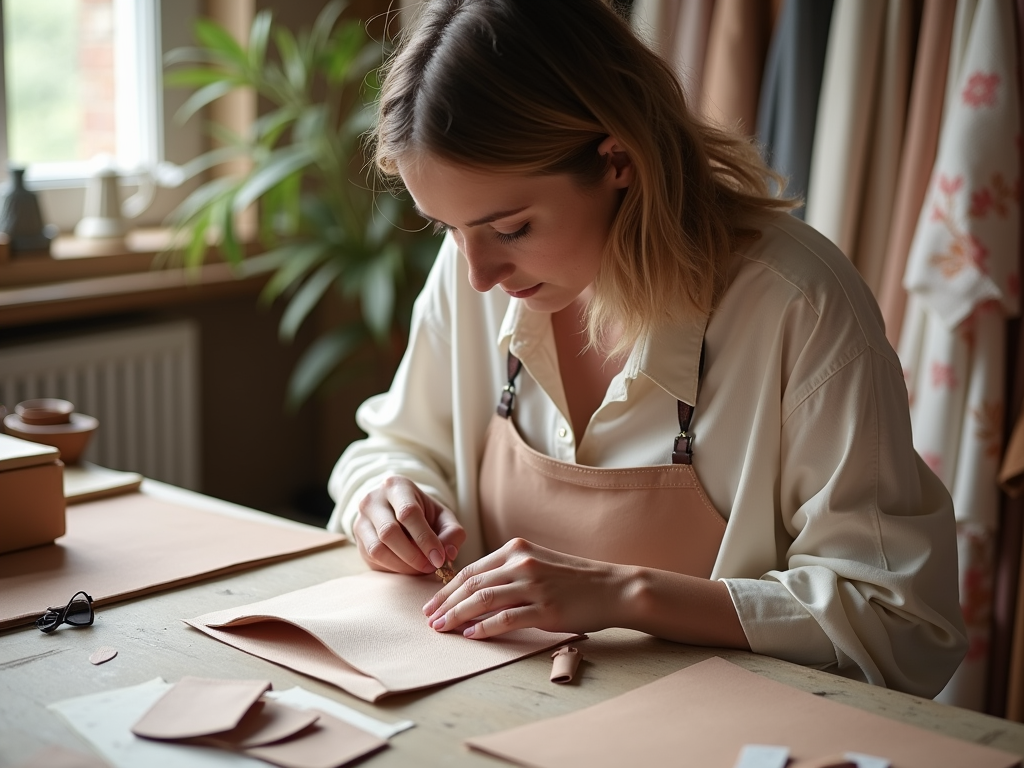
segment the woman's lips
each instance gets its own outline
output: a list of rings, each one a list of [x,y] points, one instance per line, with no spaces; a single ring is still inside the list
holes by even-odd
[[[518,299],[526,299],[533,295],[541,288],[542,284],[538,284],[534,286],[520,291],[512,291],[507,289],[503,289],[511,296]]]

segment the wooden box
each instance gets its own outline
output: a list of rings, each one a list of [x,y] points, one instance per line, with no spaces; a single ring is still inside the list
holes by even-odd
[[[50,543],[65,533],[65,501],[63,489],[63,464],[59,460],[59,452],[56,448],[0,434],[0,553],[4,553]]]

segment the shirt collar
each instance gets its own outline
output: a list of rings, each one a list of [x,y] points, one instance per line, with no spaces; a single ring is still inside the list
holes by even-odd
[[[542,342],[546,334],[550,332],[550,317],[545,313],[530,311],[525,302],[519,299],[511,298],[499,330],[497,342],[499,348],[505,355],[509,350],[516,356],[522,358],[529,350]]]
[[[634,378],[641,372],[677,400],[696,406],[699,377],[699,364],[704,335],[709,318],[707,314],[694,311],[681,319],[654,329],[637,343],[625,366],[625,377]],[[530,350],[544,341],[546,334],[550,332],[550,318],[544,313],[530,311],[523,300],[511,299],[499,331],[497,345],[504,355],[509,351],[520,358],[528,354]]]
[[[681,400],[692,406],[696,405],[699,380],[700,357],[705,331],[709,318],[708,314],[694,311],[680,320],[653,329],[646,338],[639,341],[638,370],[677,400]]]

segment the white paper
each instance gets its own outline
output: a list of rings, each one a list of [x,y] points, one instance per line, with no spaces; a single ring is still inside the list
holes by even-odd
[[[403,720],[392,723],[383,722],[338,702],[297,686],[287,690],[267,692],[266,696],[299,709],[319,709],[333,716],[383,739],[387,739],[416,725],[413,721]]]
[[[890,761],[880,757],[860,753],[850,752],[844,754],[845,758],[856,763],[858,768],[891,768]]]
[[[58,713],[110,763],[117,768],[259,768],[267,768],[266,763],[257,759],[215,748],[159,742],[143,739],[132,734],[130,728],[172,685],[160,677],[140,685],[78,697],[51,704],[48,708]]]
[[[49,705],[48,709],[55,711],[80,735],[116,768],[267,768],[267,764],[260,760],[217,748],[177,744],[143,739],[131,733],[131,726],[174,685],[158,678],[139,685],[68,699]],[[383,739],[412,727],[414,723],[406,720],[395,723],[384,723],[332,700],[298,687],[284,691],[267,693],[278,701],[300,708],[317,707]]]
[[[789,749],[781,746],[749,744],[743,747],[734,768],[785,768],[789,758]]]

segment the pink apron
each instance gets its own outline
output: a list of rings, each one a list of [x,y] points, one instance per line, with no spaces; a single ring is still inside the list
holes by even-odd
[[[688,430],[694,408],[680,401],[678,407],[680,430],[673,449],[673,464],[634,468],[594,468],[555,460],[530,448],[521,438],[511,418],[514,405],[515,381],[522,363],[510,354],[508,361],[508,382],[486,434],[479,479],[479,498],[485,545],[491,552],[516,536],[557,551],[600,561],[656,568],[709,579],[724,535],[725,521],[711,504],[692,467],[693,436]]]

